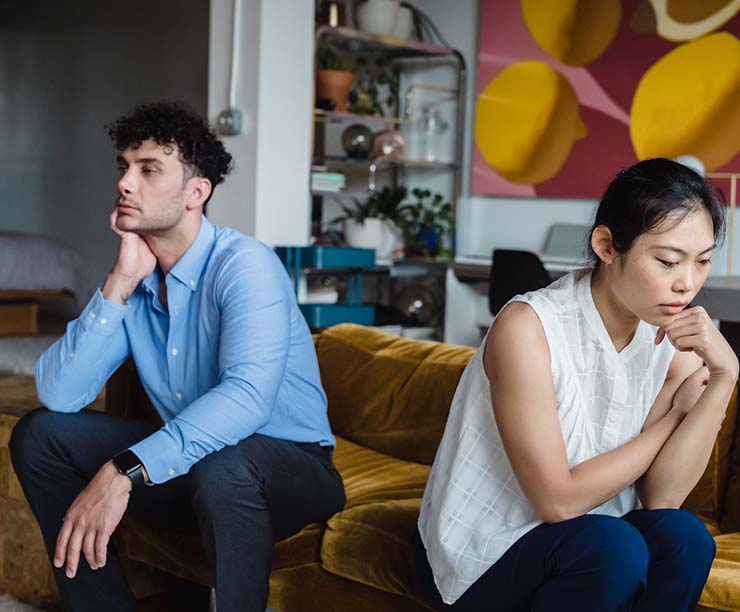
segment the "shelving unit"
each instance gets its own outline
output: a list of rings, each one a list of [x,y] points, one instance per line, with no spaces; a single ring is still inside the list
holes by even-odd
[[[342,171],[348,178],[348,185],[341,189],[308,189],[312,196],[312,216],[315,233],[334,214],[325,214],[325,206],[336,207],[332,202],[349,202],[349,198],[364,199],[384,185],[395,187],[404,183],[408,172],[413,171],[422,176],[448,176],[451,187],[446,195],[456,212],[458,196],[461,190],[465,99],[466,67],[462,54],[455,49],[432,44],[375,35],[344,27],[321,26],[316,32],[315,39],[317,47],[323,37],[329,37],[333,45],[348,57],[371,57],[381,55],[388,59],[392,68],[400,75],[413,70],[417,75],[421,69],[451,66],[455,83],[448,88],[422,84],[410,85],[405,95],[400,91],[393,108],[385,108],[388,116],[366,115],[313,108],[313,164],[327,167],[329,171]],[[363,123],[373,132],[384,129],[410,130],[417,119],[413,94],[419,95],[419,89],[435,90],[443,93],[456,104],[453,122],[451,159],[434,160],[406,158],[400,159],[378,157],[356,158],[338,154],[337,142],[331,142],[327,134],[337,137],[337,129],[356,123]],[[440,339],[442,335],[444,283],[447,264],[434,262],[394,262],[385,270],[380,265],[369,275],[369,283],[378,283],[375,293],[385,293],[387,297],[394,294],[394,283],[401,287],[418,279],[420,284],[425,279],[441,288],[441,298],[437,300],[440,311],[435,323]],[[417,183],[408,187],[425,187],[424,179],[417,178]]]

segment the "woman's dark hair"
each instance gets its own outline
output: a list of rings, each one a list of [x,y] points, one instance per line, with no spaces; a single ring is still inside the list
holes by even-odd
[[[120,118],[106,128],[117,149],[121,151],[131,147],[138,148],[144,140],[153,139],[158,145],[177,144],[181,162],[190,168],[185,173],[186,178],[197,176],[207,178],[212,186],[211,193],[204,203],[203,213],[217,185],[222,182],[231,169],[232,158],[214,132],[203,118],[182,103],[174,102],[158,102],[138,106],[131,113]]]
[[[590,238],[595,228],[602,225],[611,230],[615,251],[621,255],[628,251],[637,237],[654,229],[668,218],[678,223],[688,215],[704,207],[712,221],[715,244],[724,237],[725,209],[722,194],[697,172],[682,164],[665,158],[655,158],[642,161],[625,170],[620,171],[608,187],[599,204],[594,223],[589,233],[588,250],[592,263],[598,267],[600,260],[593,251]]]

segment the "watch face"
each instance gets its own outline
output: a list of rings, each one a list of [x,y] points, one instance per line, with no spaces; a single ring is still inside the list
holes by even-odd
[[[118,455],[114,458],[114,462],[120,473],[127,474],[141,467],[141,463],[138,457],[130,450],[126,450]]]

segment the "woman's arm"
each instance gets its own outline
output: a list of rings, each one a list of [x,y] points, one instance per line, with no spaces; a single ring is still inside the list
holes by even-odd
[[[647,508],[679,508],[701,477],[709,460],[738,375],[737,359],[725,340],[711,322],[702,308],[692,308],[666,328],[666,333],[678,350],[670,368],[683,372],[685,379],[675,396],[674,408],[687,415],[667,441],[638,485],[638,489],[643,505]],[[685,373],[693,369],[695,373],[685,378]],[[707,367],[702,366],[703,359]]]
[[[518,482],[535,510],[545,522],[555,523],[586,513],[617,494],[644,474],[684,416],[677,411],[666,409],[665,414],[646,427],[636,438],[621,446],[570,468],[556,407],[550,362],[550,353],[544,331],[534,310],[526,304],[515,302],[506,307],[497,318],[489,335],[484,356],[484,365],[490,381],[493,410],[504,447]],[[657,401],[670,408],[673,391],[661,391]]]

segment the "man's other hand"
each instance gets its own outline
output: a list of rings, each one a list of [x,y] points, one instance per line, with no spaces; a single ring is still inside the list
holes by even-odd
[[[119,473],[112,461],[108,461],[98,472],[86,488],[79,494],[66,513],[57,540],[53,563],[56,568],[66,567],[66,576],[73,579],[76,575],[82,550],[91,569],[95,570],[105,566],[107,559],[107,547],[111,536],[120,522],[127,507],[132,486],[130,479]]]

